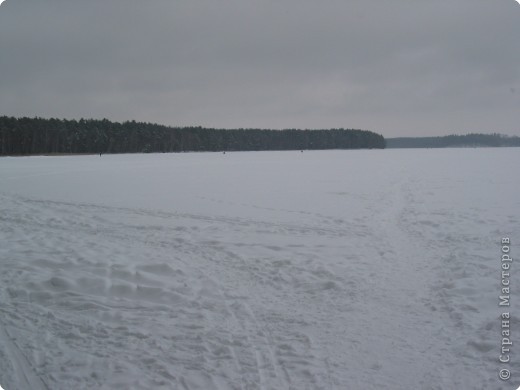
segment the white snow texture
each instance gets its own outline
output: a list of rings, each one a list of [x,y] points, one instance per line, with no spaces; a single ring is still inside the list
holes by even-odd
[[[273,389],[513,389],[520,383],[520,358],[519,303],[520,270],[513,261],[511,302],[512,360],[507,366],[499,362],[500,336],[500,239],[510,237],[512,258],[518,253],[520,234],[520,148],[475,149],[201,153],[42,157],[9,157],[0,159],[0,384],[6,389],[178,389],[182,390]],[[505,366],[513,372],[509,382],[501,382],[497,372]]]

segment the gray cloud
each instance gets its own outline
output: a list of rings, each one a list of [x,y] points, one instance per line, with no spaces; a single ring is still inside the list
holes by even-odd
[[[0,114],[71,118],[90,117],[118,120],[134,119],[173,125],[199,125],[219,127],[321,128],[340,127],[371,129],[386,136],[446,134],[456,132],[500,132],[520,135],[520,6],[514,1],[463,0],[413,1],[405,0],[295,1],[254,0],[188,1],[158,0],[147,2],[133,0],[47,1],[7,0],[0,8]]]

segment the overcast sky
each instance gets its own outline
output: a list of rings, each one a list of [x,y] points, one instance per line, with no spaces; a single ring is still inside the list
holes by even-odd
[[[117,121],[136,120],[176,126],[189,125],[235,128],[353,128],[373,130],[387,137],[440,135],[478,132],[520,135],[520,5],[513,0],[185,0],[6,0],[0,7],[0,115],[70,118],[106,118]]]

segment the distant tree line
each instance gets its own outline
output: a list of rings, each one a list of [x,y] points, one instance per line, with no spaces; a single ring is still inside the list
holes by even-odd
[[[390,138],[386,139],[386,146],[389,148],[433,148],[456,147],[495,147],[516,146],[520,146],[520,137],[512,136],[507,136],[495,133],[491,134],[478,134],[456,135],[452,135],[436,137],[412,137]]]
[[[0,155],[9,155],[103,153],[135,153],[158,152],[203,151],[243,151],[268,150],[330,149],[385,148],[384,137],[371,131],[343,129],[319,130],[299,130],[295,129],[277,130],[251,129],[220,129],[197,127],[171,127],[155,124],[130,121],[122,123],[113,122],[106,119],[101,120],[87,119],[74,120],[33,118],[18,118],[4,116],[0,118]]]

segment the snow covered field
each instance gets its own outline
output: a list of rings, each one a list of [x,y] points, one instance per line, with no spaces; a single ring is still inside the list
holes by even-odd
[[[500,287],[500,238],[510,236],[513,259],[520,250],[520,148],[462,149],[213,153],[0,158],[0,383],[6,390],[23,389],[356,389],[516,389],[520,383],[520,270],[513,261],[511,306],[513,351],[510,364],[500,364]],[[510,382],[500,382],[497,371],[505,367],[513,372]]]

